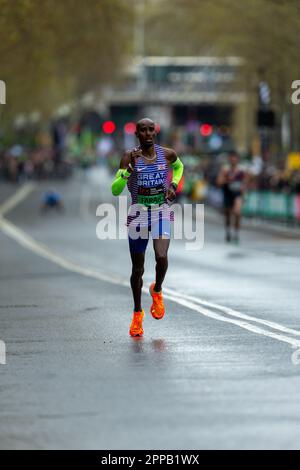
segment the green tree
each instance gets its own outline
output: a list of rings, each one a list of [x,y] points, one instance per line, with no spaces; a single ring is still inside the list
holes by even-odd
[[[241,78],[246,84],[248,91],[256,90],[259,81],[263,78],[270,84],[272,93],[272,101],[279,115],[288,109],[293,115],[293,119],[296,135],[300,133],[300,114],[299,109],[291,108],[290,101],[292,81],[300,78],[300,67],[298,46],[300,31],[300,2],[296,0],[187,0],[174,0],[170,2],[163,0],[155,3],[151,2],[151,10],[146,23],[146,53],[150,55],[214,55],[219,56],[230,55],[242,57],[245,61]]]
[[[13,0],[0,0],[0,78],[7,83],[7,104],[4,112],[9,119],[19,112],[29,112],[37,109],[49,114],[60,104],[78,97],[86,91],[112,81],[118,76],[124,55],[128,52],[130,35],[127,33],[131,23],[132,12],[124,0],[86,0],[82,2],[75,0]]]

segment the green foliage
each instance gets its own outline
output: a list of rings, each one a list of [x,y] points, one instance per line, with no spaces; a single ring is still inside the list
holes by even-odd
[[[146,52],[150,55],[233,55],[243,57],[246,61],[245,73],[254,83],[258,77],[263,75],[271,84],[275,95],[283,94],[290,90],[291,82],[300,77],[299,46],[300,22],[300,2],[296,0],[177,0],[169,1],[161,0],[152,7],[151,15],[147,18],[146,35]]]
[[[286,100],[293,80],[300,78],[300,67],[298,46],[300,30],[300,0],[144,0],[144,10],[136,8],[143,0],[0,0],[0,78],[7,83],[7,104],[4,109],[6,117],[21,112],[41,111],[45,114],[50,113],[60,104],[73,100],[86,91],[97,88],[116,79],[124,61],[135,48],[134,37],[136,13],[141,10],[145,24],[145,54],[150,55],[233,55],[242,57],[246,59],[245,76],[248,88],[254,87],[262,76],[271,83],[273,99],[280,103]]]
[[[38,109],[46,113],[52,112],[57,105],[77,97],[83,92],[111,81],[116,77],[120,68],[121,60],[129,48],[128,35],[132,14],[124,0],[87,0],[83,1],[73,0],[0,0],[0,78],[7,83],[7,97],[6,114],[15,115],[16,112],[28,112]]]

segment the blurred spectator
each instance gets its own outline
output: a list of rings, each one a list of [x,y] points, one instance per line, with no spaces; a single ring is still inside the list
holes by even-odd
[[[67,130],[66,126],[64,122],[58,122],[54,124],[52,129],[53,145],[54,154],[53,159],[55,167],[56,167],[61,163],[63,159],[66,146],[67,134]]]
[[[255,176],[257,176],[262,172],[263,168],[263,160],[261,156],[259,155],[255,155],[254,157],[253,155],[252,163],[250,169],[251,174]]]
[[[71,174],[72,166],[72,158],[75,157],[71,143],[74,142],[70,138],[70,146],[65,145],[62,154],[62,148],[52,144],[51,139],[48,132],[44,132],[30,138],[26,144],[22,144],[17,143],[12,146],[5,148],[4,143],[0,149],[0,180],[7,180],[12,183],[18,183],[24,180],[33,179],[62,178],[66,178]]]
[[[64,208],[61,196],[59,192],[53,189],[51,189],[43,193],[41,211],[45,212],[49,210],[54,209],[61,211],[65,210],[64,209]]]

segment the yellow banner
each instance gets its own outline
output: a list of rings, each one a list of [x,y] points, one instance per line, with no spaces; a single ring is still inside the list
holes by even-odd
[[[288,154],[287,161],[287,168],[290,170],[295,170],[300,169],[300,153],[298,152],[290,152],[292,153]]]

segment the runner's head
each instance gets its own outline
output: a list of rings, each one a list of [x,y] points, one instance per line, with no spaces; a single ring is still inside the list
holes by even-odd
[[[148,148],[153,146],[155,140],[156,132],[155,128],[155,124],[151,119],[147,118],[142,118],[144,119],[139,120],[136,125],[136,131],[135,133],[140,143],[141,147]]]
[[[239,161],[239,156],[237,152],[233,150],[229,152],[228,157],[228,158],[230,165],[234,167],[237,166],[237,165]]]

